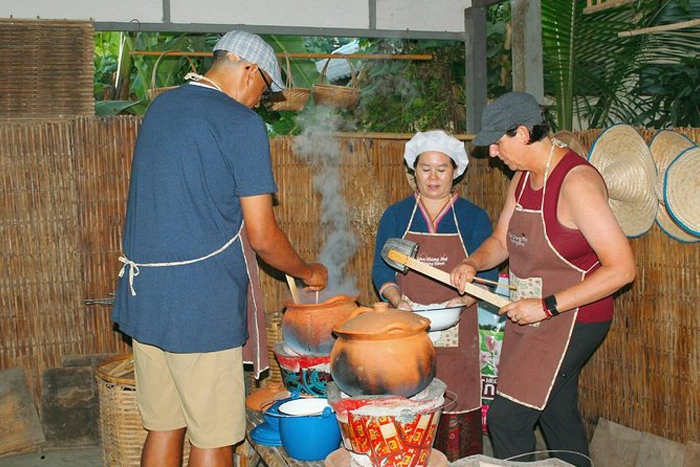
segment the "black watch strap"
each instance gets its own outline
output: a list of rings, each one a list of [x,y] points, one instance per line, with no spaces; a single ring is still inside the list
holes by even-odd
[[[553,316],[559,315],[560,313],[557,308],[557,303],[556,299],[554,295],[550,295],[546,297],[545,296],[544,301],[545,305],[552,315]]]

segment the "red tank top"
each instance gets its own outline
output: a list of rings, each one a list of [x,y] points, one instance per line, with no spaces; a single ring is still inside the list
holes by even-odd
[[[575,266],[586,271],[590,269],[588,275],[600,267],[597,256],[594,251],[579,230],[570,228],[561,224],[557,217],[557,210],[561,188],[565,178],[571,169],[580,165],[587,165],[593,167],[589,162],[570,150],[560,161],[552,171],[547,180],[547,198],[544,203],[544,216],[546,233],[553,246],[561,256]],[[577,316],[577,322],[603,322],[611,320],[613,315],[613,299],[611,295],[600,300],[581,307]],[[533,190],[528,182],[520,198],[520,204],[527,209],[540,209],[543,189]],[[525,177],[521,177],[515,192],[520,193]]]

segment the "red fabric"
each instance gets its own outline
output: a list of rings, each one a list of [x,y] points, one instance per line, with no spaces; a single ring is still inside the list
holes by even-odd
[[[589,274],[597,269],[600,265],[595,265],[598,259],[595,253],[579,230],[566,227],[559,222],[556,214],[558,205],[560,188],[570,170],[579,165],[587,165],[594,167],[580,156],[570,150],[555,167],[547,180],[548,187],[559,187],[555,193],[548,192],[548,196],[544,206],[544,215],[547,234],[554,247],[561,256],[579,268],[587,270],[593,266]],[[613,316],[613,298],[610,296],[596,302],[580,307],[576,322],[601,322],[610,321]],[[528,184],[520,197],[520,204],[527,209],[539,209],[542,196],[542,189],[534,190]],[[516,189],[518,194],[526,177],[522,177]]]
[[[482,428],[481,411],[474,411],[469,413],[457,414],[443,414],[440,420],[433,447],[445,454],[449,462],[453,462],[459,459],[473,455],[480,454],[483,452],[483,435]]]

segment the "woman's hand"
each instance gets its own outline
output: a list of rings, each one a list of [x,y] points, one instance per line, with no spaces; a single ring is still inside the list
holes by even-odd
[[[407,311],[412,311],[412,308],[409,303],[405,300],[401,299],[401,301],[400,299],[394,308],[402,310]]]
[[[468,307],[476,303],[476,299],[473,297],[467,294],[454,298],[447,302],[445,306],[447,308],[451,307],[460,306]]]
[[[457,288],[460,294],[464,295],[464,284],[472,282],[477,272],[477,268],[470,262],[469,258],[467,258],[451,271],[451,282],[453,286]]]
[[[499,310],[499,314],[501,315],[505,314],[513,323],[520,325],[526,325],[536,323],[544,320],[549,317],[543,309],[541,299],[530,298],[519,300],[506,305]]]

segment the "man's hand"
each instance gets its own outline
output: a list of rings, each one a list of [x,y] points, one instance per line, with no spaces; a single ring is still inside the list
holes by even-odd
[[[318,291],[323,289],[327,286],[328,278],[328,273],[327,269],[323,264],[319,263],[310,263],[309,266],[311,273],[309,277],[302,279],[307,286],[309,290],[314,291]]]

